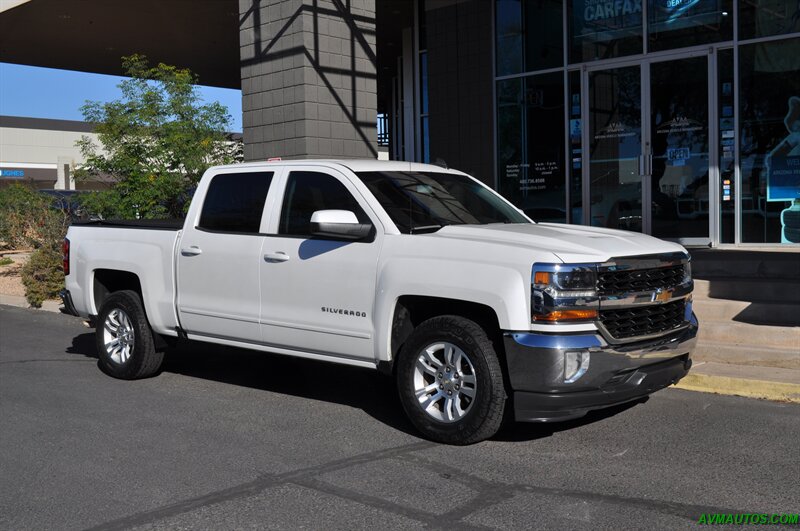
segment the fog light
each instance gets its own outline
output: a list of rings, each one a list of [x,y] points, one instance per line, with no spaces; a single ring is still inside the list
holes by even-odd
[[[573,383],[579,379],[588,371],[590,358],[590,353],[586,351],[573,351],[564,353],[564,383]]]

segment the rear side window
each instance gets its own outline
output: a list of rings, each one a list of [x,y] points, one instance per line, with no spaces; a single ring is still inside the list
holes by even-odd
[[[245,233],[259,233],[260,224],[265,201],[274,172],[250,172],[242,173],[218,174],[212,178],[203,207],[198,228],[213,231]]]
[[[359,205],[355,198],[339,180],[329,174],[314,172],[299,171],[291,173],[287,183],[280,220],[279,234],[301,236],[310,236],[310,222],[313,212],[321,210],[347,210],[355,213],[359,223],[371,223],[369,218]]]

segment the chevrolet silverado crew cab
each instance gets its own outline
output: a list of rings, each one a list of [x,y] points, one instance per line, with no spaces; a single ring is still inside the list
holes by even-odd
[[[202,178],[182,226],[166,222],[94,222],[70,227],[65,244],[66,308],[94,323],[101,368],[112,376],[128,380],[157,374],[167,345],[181,338],[375,369],[393,375],[405,411],[418,430],[432,440],[466,445],[488,438],[497,431],[506,413],[518,421],[548,422],[577,418],[590,410],[639,399],[680,380],[689,370],[698,324],[692,310],[692,280],[688,253],[679,245],[636,233],[582,226],[534,222],[490,188],[462,172],[416,163],[380,161],[302,161],[252,163],[210,168]]]

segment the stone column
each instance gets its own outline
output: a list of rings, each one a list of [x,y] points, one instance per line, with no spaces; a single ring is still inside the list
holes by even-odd
[[[294,158],[377,158],[376,118],[377,108],[375,0],[239,0],[240,22],[240,60],[241,64],[244,153],[245,161],[262,160],[271,157]]]
[[[59,156],[57,159],[57,179],[54,188],[58,190],[75,190],[75,180],[71,170],[74,163],[73,159],[71,157]]]

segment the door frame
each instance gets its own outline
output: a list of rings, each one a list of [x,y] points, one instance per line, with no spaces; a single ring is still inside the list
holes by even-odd
[[[640,71],[641,148],[639,165],[642,182],[642,234],[652,234],[652,108],[650,68],[652,64],[707,56],[706,64],[708,73],[707,94],[708,118],[708,186],[709,216],[708,236],[704,238],[678,238],[674,240],[686,246],[709,246],[718,244],[718,215],[719,163],[718,113],[715,96],[718,88],[716,46],[663,52],[656,55],[631,59],[618,59],[583,65],[581,69],[581,87],[582,159],[581,165],[582,183],[583,224],[589,225],[591,221],[590,132],[589,73],[627,67],[639,67]]]

